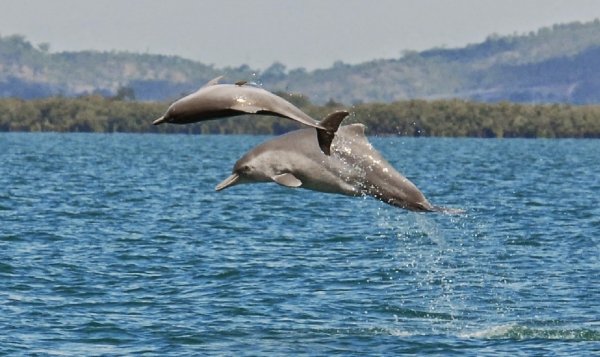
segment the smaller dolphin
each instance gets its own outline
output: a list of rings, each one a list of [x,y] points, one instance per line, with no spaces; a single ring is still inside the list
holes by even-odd
[[[317,129],[318,145],[326,155],[330,155],[330,145],[343,117],[335,116],[326,118],[319,123],[291,103],[284,99],[268,91],[258,87],[246,85],[247,81],[240,81],[234,84],[218,84],[221,76],[210,81],[197,91],[174,102],[169,107],[164,115],[153,121],[154,126],[164,123],[185,124],[227,117],[251,114],[260,114],[288,118]]]
[[[236,162],[231,175],[215,187],[217,191],[242,183],[275,182],[286,187],[295,188],[299,187],[316,191],[354,196],[370,195],[390,205],[414,211],[429,212],[462,213],[462,210],[449,209],[432,205],[415,185],[392,167],[368,141],[364,133],[365,126],[360,123],[340,127],[332,143],[330,156],[324,156],[316,147],[312,129],[296,130],[268,141],[252,149]]]

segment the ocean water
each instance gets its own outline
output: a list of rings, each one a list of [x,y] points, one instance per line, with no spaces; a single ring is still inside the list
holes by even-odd
[[[229,174],[236,159],[266,137],[115,134],[0,134],[0,355],[79,356],[122,355],[396,355],[405,354],[458,355],[600,355],[600,140],[498,140],[385,137],[370,140],[398,170],[411,179],[434,204],[466,209],[464,216],[414,213],[388,206],[372,198],[355,198],[279,187],[275,184],[242,185],[217,193],[213,187]]]

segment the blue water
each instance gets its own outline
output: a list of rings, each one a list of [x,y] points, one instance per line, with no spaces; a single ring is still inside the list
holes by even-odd
[[[372,138],[373,144],[435,204],[467,209],[467,214],[459,216],[414,213],[391,207],[371,198],[356,198],[283,188],[273,184],[245,185],[214,193],[214,186],[229,174],[235,160],[265,137],[102,134],[4,134],[0,136],[0,355],[255,355],[396,355],[404,353],[444,355],[591,355],[600,351],[600,140],[503,140],[408,138]]]

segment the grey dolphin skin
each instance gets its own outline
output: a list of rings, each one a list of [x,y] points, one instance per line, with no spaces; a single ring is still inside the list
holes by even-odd
[[[313,129],[296,130],[268,141],[252,149],[236,162],[232,175],[216,186],[217,191],[239,184],[262,182],[275,182],[281,185],[292,188],[299,187],[316,191],[354,196],[369,195],[391,205],[413,211],[428,212],[462,213],[458,210],[433,206],[413,183],[393,168],[369,142],[364,134],[365,126],[360,123],[340,127],[331,146],[332,151],[330,156],[326,156],[317,149]]]
[[[197,91],[172,103],[163,116],[155,120],[152,124],[157,125],[162,123],[185,124],[227,117],[249,114],[260,114],[288,118],[317,129],[317,135],[319,147],[326,155],[330,155],[330,145],[343,117],[326,118],[319,123],[288,101],[264,89],[249,85],[244,81],[240,81],[235,84],[217,84],[222,77],[217,77],[209,82]]]

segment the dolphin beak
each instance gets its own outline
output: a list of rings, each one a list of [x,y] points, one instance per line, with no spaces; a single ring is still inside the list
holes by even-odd
[[[236,173],[234,173],[231,175],[216,186],[215,189],[216,191],[220,191],[224,189],[235,185],[240,181],[240,176]]]
[[[166,120],[167,120],[165,116],[161,116],[161,117],[155,120],[154,120],[152,124],[154,125],[158,125],[164,122],[166,122]]]

